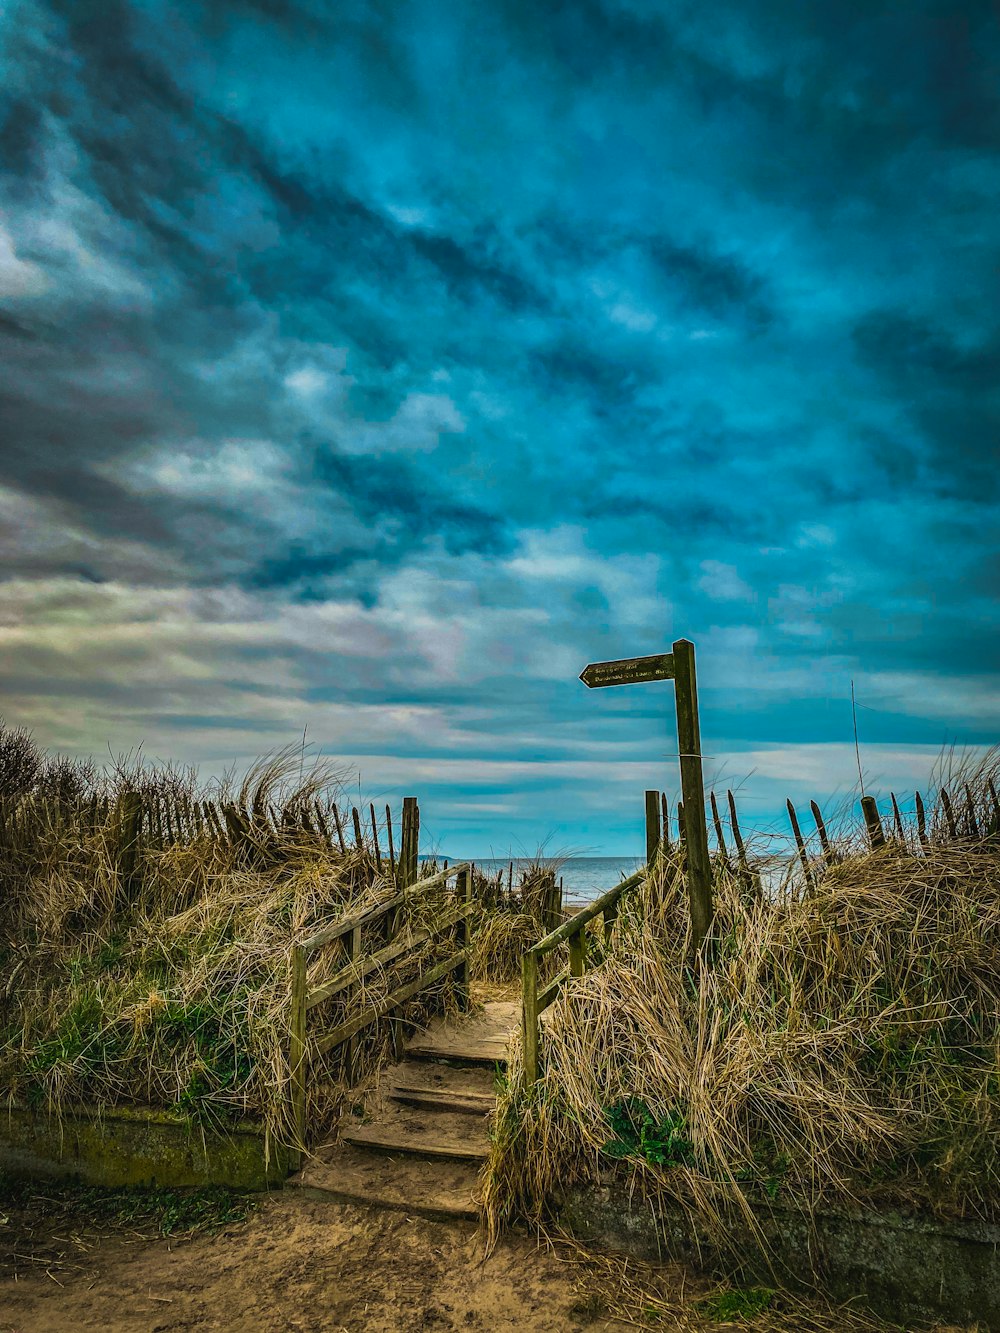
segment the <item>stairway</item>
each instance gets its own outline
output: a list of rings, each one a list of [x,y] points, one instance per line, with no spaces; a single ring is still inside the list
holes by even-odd
[[[435,1022],[408,1041],[402,1062],[384,1071],[364,1119],[347,1118],[338,1144],[320,1150],[288,1184],[314,1196],[390,1208],[430,1217],[477,1217],[475,1200],[478,1172],[488,1153],[488,1117],[495,1105],[495,1072],[506,1065],[508,1041],[521,1017],[519,1002],[491,1002],[474,1014]]]

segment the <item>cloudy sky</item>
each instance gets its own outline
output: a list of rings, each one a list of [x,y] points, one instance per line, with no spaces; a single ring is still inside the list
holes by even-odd
[[[642,789],[678,787],[670,684],[588,692],[576,678],[587,661],[663,651],[680,636],[696,642],[708,779],[738,789],[747,824],[776,822],[785,796],[837,805],[857,782],[850,695],[853,678],[865,777],[879,793],[923,783],[942,744],[983,747],[998,736],[998,439],[1000,388],[1000,19],[990,0],[718,0],[475,0],[0,0],[0,712],[53,750],[105,757],[135,748],[215,772],[302,736],[383,801],[418,794],[428,839],[455,855],[548,845],[612,853],[641,851]]]

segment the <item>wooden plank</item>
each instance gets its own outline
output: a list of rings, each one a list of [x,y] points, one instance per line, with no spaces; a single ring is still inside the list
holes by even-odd
[[[397,1007],[456,968],[462,960],[459,951],[424,974],[391,992],[355,1018],[341,1025],[316,1041],[317,1053],[322,1053],[344,1042],[367,1026],[383,1017],[392,1009]]]
[[[712,892],[703,778],[694,645],[683,639],[673,642],[673,655],[675,667],[675,695],[681,779],[684,809],[684,826],[693,946],[697,952],[710,932],[713,914]]]
[[[345,917],[321,929],[305,939],[299,942],[302,948],[309,951],[336,940],[357,927],[369,924],[390,909],[404,901],[405,896],[403,892],[399,891],[360,912]]]
[[[287,1182],[287,1187],[300,1190],[306,1197],[361,1205],[439,1220],[466,1219],[474,1222],[479,1216],[475,1200],[479,1163],[439,1158],[431,1166],[420,1158],[402,1155],[391,1157],[341,1143],[320,1157],[311,1158],[300,1173]]]
[[[597,688],[672,679],[675,675],[673,654],[658,654],[648,656],[588,664],[578,678],[590,688]]]
[[[369,1124],[359,1124],[348,1119],[342,1130],[342,1141],[352,1145],[378,1151],[460,1161],[484,1161],[488,1154],[489,1141],[485,1114],[474,1120],[466,1113],[440,1111],[430,1115],[406,1106],[395,1106],[387,1109],[379,1119]]]
[[[541,991],[537,992],[536,1001],[536,1011],[539,1015],[556,1000],[562,987],[572,974],[568,964]]]
[[[405,939],[394,942],[361,960],[359,964],[349,963],[325,982],[309,991],[306,1001],[307,1010],[315,1007],[389,963],[403,956],[455,924],[472,910],[472,903],[458,907],[445,915],[433,929],[424,929]]]

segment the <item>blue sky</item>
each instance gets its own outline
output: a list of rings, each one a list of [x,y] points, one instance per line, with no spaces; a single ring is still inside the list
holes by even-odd
[[[627,854],[641,849],[642,789],[677,786],[670,685],[587,692],[576,678],[587,661],[662,651],[682,635],[697,645],[708,781],[737,788],[747,824],[778,824],[785,796],[838,806],[857,782],[849,692],[854,679],[865,777],[879,793],[924,785],[942,744],[985,748],[998,734],[998,433],[1000,398],[1000,23],[992,3],[649,3],[639,0],[389,2],[9,0],[0,5],[0,495],[2,715],[57,751],[101,756],[133,749],[218,771],[302,736],[380,801],[418,794],[428,840],[456,855],[548,846]]]

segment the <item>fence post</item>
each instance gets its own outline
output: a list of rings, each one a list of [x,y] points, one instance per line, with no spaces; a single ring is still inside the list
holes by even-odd
[[[390,866],[391,873],[395,875],[396,864],[393,837],[391,810],[390,806],[387,802],[386,807],[386,814],[387,836]]]
[[[669,854],[671,850],[669,815],[669,805],[666,793],[661,793],[662,835],[662,841],[664,853]]]
[[[661,841],[660,808],[659,791],[645,790],[645,820],[646,862],[648,871],[653,870],[657,857]]]
[[[522,1009],[523,1063],[526,1084],[530,1087],[537,1081],[538,1073],[539,1030],[537,1009],[538,959],[531,949],[524,954],[522,961]]]
[[[835,854],[831,845],[820,807],[815,800],[811,800],[810,806],[816,826],[825,863],[829,867],[835,863]]]
[[[917,819],[918,835],[918,839],[921,846],[925,851],[928,850],[929,844],[926,826],[926,818],[924,804],[921,794],[918,790],[915,794],[915,803]]]
[[[306,1124],[306,953],[301,946],[292,944],[290,955],[290,1017],[289,1042],[290,1093],[293,1140],[291,1151],[291,1163],[294,1169],[301,1165],[305,1147]]]
[[[863,796],[861,800],[861,806],[867,828],[870,846],[873,851],[885,845],[885,838],[875,799],[870,796]]]
[[[813,884],[813,876],[808,857],[805,844],[794,807],[790,799],[786,799],[786,806],[800,859],[803,867],[806,884],[811,888]]]
[[[694,644],[682,638],[672,644],[675,675],[675,696],[680,768],[684,810],[684,825],[693,945],[698,951],[710,931],[713,913],[710,861],[709,857],[698,709]]]
[[[582,977],[585,971],[586,949],[585,931],[581,929],[570,935],[568,942],[569,947],[570,969],[571,977]]]
[[[416,797],[404,797],[402,811],[402,821],[399,860],[399,875],[402,887],[408,887],[415,881],[414,865],[416,858],[415,854],[418,837],[417,821],[418,817]]]
[[[710,802],[718,850],[724,861],[728,862],[728,852],[725,840],[717,802],[714,790],[710,792]]]
[[[136,888],[138,852],[143,811],[142,799],[138,792],[128,791],[123,796],[121,802],[121,818],[118,854],[118,868],[125,896],[131,898]]]

